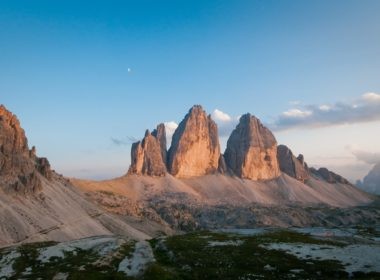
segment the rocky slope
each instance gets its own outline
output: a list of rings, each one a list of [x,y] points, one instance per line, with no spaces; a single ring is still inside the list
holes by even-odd
[[[168,169],[173,176],[180,178],[185,177],[204,176],[203,175],[215,173],[218,169],[219,164],[220,150],[217,125],[206,113],[201,106],[197,105],[192,107],[184,119],[179,125],[174,134],[172,140],[172,144],[169,150],[168,157]]]
[[[273,179],[280,176],[280,171],[277,159],[277,142],[271,131],[261,124],[260,120],[250,114],[246,114],[241,117],[238,125],[232,133],[227,143],[227,147],[224,155],[227,165],[235,174],[241,178],[256,180],[264,180]]]
[[[380,211],[378,207],[357,210],[356,206],[371,204],[372,198],[365,193],[350,185],[338,183],[332,184],[318,178],[310,177],[307,185],[285,174],[271,181],[256,181],[218,174],[182,179],[168,174],[164,177],[136,176],[126,176],[116,179],[99,182],[93,181],[73,180],[73,184],[92,197],[96,194],[104,194],[101,199],[97,198],[97,203],[103,207],[108,207],[107,197],[117,196],[119,200],[128,199],[128,204],[119,203],[113,205],[119,212],[134,213],[130,205],[138,205],[136,214],[162,220],[176,229],[187,230],[228,227],[285,226],[321,226],[327,224],[337,226],[341,225],[350,226],[366,222],[374,224],[380,224]]]
[[[19,242],[26,242],[50,240],[62,241],[97,235],[123,234],[127,237],[135,239],[147,239],[158,231],[166,231],[167,226],[143,219],[130,220],[126,217],[110,212],[94,203],[81,191],[72,185],[70,181],[50,170],[48,159],[36,157],[35,148],[29,149],[26,136],[16,116],[9,112],[4,106],[0,106],[0,247]],[[158,144],[158,152],[161,158],[161,150]]]

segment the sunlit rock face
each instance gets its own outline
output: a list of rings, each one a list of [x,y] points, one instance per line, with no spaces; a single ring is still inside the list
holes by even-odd
[[[164,176],[167,171],[164,157],[166,157],[166,139],[165,128],[159,125],[152,135],[147,129],[144,137],[142,141],[137,142],[132,145],[131,154],[131,164],[130,168],[128,172],[130,174],[142,175],[155,176]]]
[[[188,113],[179,125],[174,134],[172,140],[172,144],[168,154],[168,168],[170,173],[174,176],[182,178],[200,176],[217,172],[219,164],[220,152],[220,148],[218,136],[218,131],[216,123],[208,116],[201,106],[197,105],[192,107]]]
[[[275,138],[269,129],[262,125],[259,119],[249,114],[245,114],[240,119],[239,123],[228,139],[227,146],[224,156],[228,168],[232,170],[235,175],[241,178],[256,180],[266,180],[275,178],[280,175],[280,171],[277,156],[277,143]]]
[[[34,192],[42,188],[41,175],[49,179],[50,179],[52,175],[49,162],[46,158],[37,158],[34,146],[30,151],[24,130],[21,128],[20,123],[16,116],[9,111],[2,105],[0,107],[0,187],[8,191],[12,190],[23,193],[27,193]]]
[[[306,163],[304,162],[304,158],[301,154],[297,157],[294,156],[292,152],[287,146],[283,145],[279,145],[277,149],[277,156],[280,168],[281,171],[294,178],[302,182],[304,182],[310,177],[308,167]]]

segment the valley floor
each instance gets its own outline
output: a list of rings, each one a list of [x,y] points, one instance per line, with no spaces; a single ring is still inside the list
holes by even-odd
[[[318,228],[291,228],[286,230],[273,228],[239,229],[224,229],[212,231],[198,231],[181,235],[159,237],[148,241],[131,241],[121,236],[101,236],[60,243],[49,242],[28,244],[0,249],[0,279],[349,279],[380,279],[380,228]]]

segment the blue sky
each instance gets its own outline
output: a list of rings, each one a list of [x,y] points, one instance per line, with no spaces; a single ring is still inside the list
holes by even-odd
[[[340,109],[339,104],[344,103],[350,117],[350,107],[361,101],[366,93],[380,94],[380,17],[380,1],[286,1],[156,1],[4,1],[0,1],[0,102],[18,115],[27,133],[31,145],[36,145],[39,154],[49,158],[54,168],[66,175],[88,178],[106,178],[124,174],[128,167],[130,145],[115,145],[111,138],[127,142],[130,137],[140,138],[147,128],[152,128],[159,122],[174,121],[178,123],[193,104],[202,104],[209,113],[217,109],[228,114],[233,119],[245,112],[253,113],[269,125],[283,124],[285,112],[295,113],[312,111],[314,116],[318,106],[324,105]],[[346,123],[337,123],[336,112],[308,120],[304,126],[295,125],[275,133],[278,140],[305,154],[306,160],[316,165],[326,165],[354,179],[361,176],[371,164],[357,158],[357,152],[380,153],[380,132],[376,131],[380,118],[376,114],[376,107],[371,106],[374,116],[352,118]],[[323,118],[323,125],[314,125]],[[343,131],[332,137],[337,129]],[[353,176],[352,168],[359,172]],[[332,141],[325,141],[328,134]]]

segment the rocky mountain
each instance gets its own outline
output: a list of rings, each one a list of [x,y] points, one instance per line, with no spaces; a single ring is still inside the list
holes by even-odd
[[[67,179],[51,170],[48,159],[37,157],[35,148],[29,149],[27,139],[24,131],[21,127],[17,117],[7,110],[4,106],[0,106],[0,247],[21,242],[29,242],[51,240],[60,241],[76,239],[96,235],[106,235],[121,234],[133,239],[147,239],[158,231],[165,231],[170,229],[164,224],[157,223],[152,219],[140,218],[128,219],[107,211],[105,207],[100,207],[90,198],[76,187]],[[161,146],[157,144],[158,155],[161,159]]]
[[[218,131],[216,123],[206,113],[200,105],[197,105],[192,107],[188,113],[179,125],[174,134],[172,140],[172,144],[168,153],[168,169],[173,176],[181,178],[201,176],[214,173],[218,170],[220,153]]]
[[[178,230],[208,229],[222,227],[295,226],[325,225],[326,221],[339,225],[348,225],[363,221],[373,224],[379,223],[380,210],[376,208],[362,209],[358,212],[352,207],[367,205],[373,202],[373,197],[359,190],[331,171],[310,169],[307,177],[307,167],[301,155],[297,159],[288,148],[280,146],[277,150],[277,143],[272,133],[254,116],[244,115],[228,141],[226,152],[221,156],[217,125],[200,106],[194,106],[179,125],[173,137],[172,145],[167,154],[165,126],[161,124],[151,133],[147,130],[143,139],[133,144],[131,153],[132,161],[128,174],[116,179],[104,181],[94,181],[65,178],[51,170],[47,159],[37,157],[34,148],[29,149],[25,135],[16,117],[1,106],[0,114],[0,247],[14,243],[50,240],[62,241],[97,235],[121,235],[137,240],[147,239],[161,232],[172,233]],[[333,209],[337,209],[335,217],[329,217]]]
[[[36,155],[36,148],[29,149],[27,139],[18,119],[2,105],[0,107],[0,186],[7,191],[13,191],[25,193],[32,193],[41,189],[42,187],[41,177],[45,177],[47,179],[51,179],[50,164],[46,158],[38,158]]]
[[[380,195],[380,163],[377,164],[376,163],[369,173],[365,176],[363,180],[360,184],[359,187],[368,192]]]
[[[227,146],[224,156],[227,165],[238,177],[254,180],[262,180],[273,179],[280,176],[280,170],[277,158],[277,142],[271,131],[262,124],[259,119],[249,114],[245,114],[240,119],[239,123],[228,139]]]
[[[151,134],[148,129],[142,141],[137,142],[132,145],[131,154],[131,165],[128,173],[132,174],[154,176],[163,176],[167,173],[166,164],[166,136],[165,129],[164,125],[159,125],[155,131]]]
[[[280,168],[281,171],[294,178],[302,182],[305,182],[310,177],[308,165],[304,162],[304,158],[302,154],[301,154],[297,157],[294,156],[292,152],[287,146],[283,145],[279,145],[277,149],[277,156]]]

